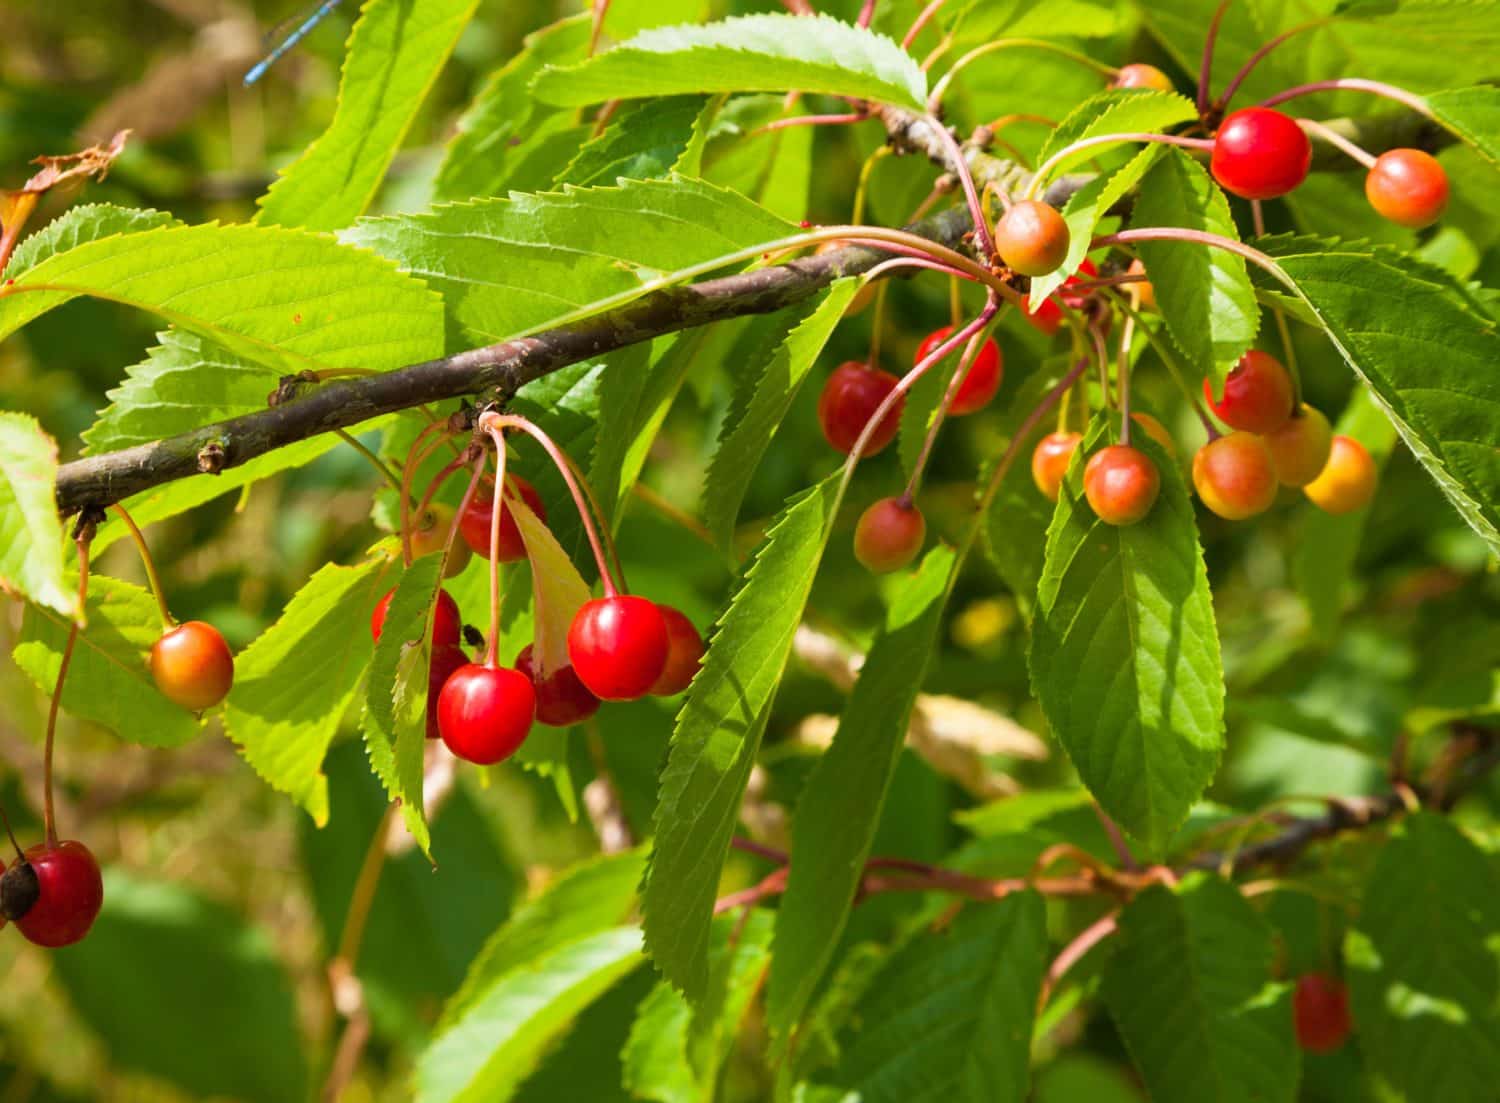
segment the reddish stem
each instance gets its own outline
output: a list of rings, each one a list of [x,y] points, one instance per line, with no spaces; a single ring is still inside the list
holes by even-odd
[[[1289,39],[1307,30],[1326,25],[1329,20],[1317,20],[1302,24],[1278,35],[1259,48],[1230,80],[1221,94],[1213,103],[1214,109],[1220,111],[1225,109],[1241,85],[1259,63],[1271,52]]]
[[[876,5],[876,0],[865,0],[856,21],[856,25],[861,28],[868,28],[872,21]]]
[[[1427,118],[1433,118],[1432,111],[1424,99],[1399,87],[1382,82],[1358,78],[1343,78],[1304,84],[1288,89],[1261,102],[1261,107],[1273,107],[1298,96],[1326,91],[1361,91],[1385,97],[1401,103]]]
[[[981,326],[972,333],[928,429],[902,496],[904,501],[909,503],[916,494],[921,478],[934,447],[940,429],[977,355],[985,337],[985,327]],[[991,295],[990,303],[998,310],[998,304]]]
[[[498,429],[492,427],[489,432],[496,445],[496,472],[490,528],[489,580],[490,594],[490,632],[485,657],[485,665],[493,670],[497,665],[498,647],[500,628],[499,548],[507,451],[503,433]]]
[[[1231,0],[1221,0],[1213,16],[1205,38],[1198,83],[1196,102],[1199,117],[1203,118],[1208,114],[1211,96],[1209,89],[1214,52],[1221,22]]]
[[[901,40],[902,49],[908,49],[921,31],[943,6],[947,0],[932,0],[917,16]]]
[[[751,131],[749,136],[799,126],[822,125],[837,125],[855,123],[872,118],[867,112],[848,112],[850,113],[795,116],[775,120]]]
[[[970,167],[960,145],[944,123],[932,114],[927,115],[928,124],[935,129],[952,162],[952,171],[959,177],[974,226],[974,243],[981,257],[988,258],[994,255],[994,248]]]
[[[93,532],[87,528],[77,536],[75,542],[79,559],[78,616],[70,622],[68,637],[64,647],[50,704],[44,746],[43,784],[44,794],[44,836],[48,846],[56,846],[58,839],[55,820],[54,793],[54,753],[56,728],[64,684],[80,629],[80,621],[85,617],[89,575],[89,546]]]
[[[1039,994],[1037,1007],[1039,1011],[1045,1006],[1060,980],[1080,959],[1117,929],[1116,917],[1118,913],[1112,913],[1097,920],[1078,935],[1060,952],[1049,967]]]

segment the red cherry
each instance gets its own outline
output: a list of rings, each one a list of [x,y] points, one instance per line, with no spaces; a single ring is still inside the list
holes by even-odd
[[[460,533],[467,546],[476,554],[488,558],[490,551],[490,534],[493,510],[493,480],[487,489],[482,483],[460,520]],[[508,505],[502,505],[498,545],[498,562],[514,562],[526,558],[526,551],[524,541]],[[518,475],[507,475],[507,498],[518,492],[522,499],[540,521],[546,522],[546,511],[540,496],[531,483]]]
[[[1086,258],[1079,266],[1077,274],[1068,277],[1059,291],[1045,300],[1035,311],[1023,314],[1024,319],[1050,337],[1055,334],[1063,322],[1063,312],[1055,300],[1059,299],[1068,306],[1077,309],[1083,301],[1083,296],[1077,293],[1067,294],[1066,288],[1079,283],[1083,279],[1096,279],[1099,272],[1092,261]]]
[[[1132,63],[1121,67],[1117,72],[1112,86],[1125,89],[1134,88],[1147,89],[1170,92],[1175,90],[1171,79],[1157,67],[1143,63]]]
[[[1215,136],[1210,165],[1213,176],[1228,191],[1245,199],[1271,199],[1292,191],[1304,181],[1309,171],[1312,153],[1310,142],[1302,128],[1289,116],[1272,109],[1253,107],[1232,113],[1224,121]]]
[[[171,701],[190,711],[200,711],[218,704],[229,693],[233,680],[233,657],[222,635],[209,624],[199,621],[188,621],[166,632],[151,648],[149,658],[151,672],[158,690]]]
[[[1352,1030],[1347,989],[1339,979],[1323,974],[1307,974],[1298,978],[1293,995],[1294,1024],[1299,1047],[1309,1052],[1321,1054],[1331,1053],[1342,1047]]]
[[[20,876],[18,869],[28,863],[35,877],[35,899],[15,920],[17,928],[32,943],[51,949],[79,942],[88,932],[101,910],[103,899],[103,886],[99,865],[84,843],[70,840],[53,845],[39,844],[26,848],[24,861],[18,857],[5,876],[7,880]]]
[[[960,384],[949,411],[953,416],[963,416],[977,411],[989,403],[997,392],[1003,377],[1003,363],[999,348],[993,339],[986,339],[970,364],[966,375]],[[945,326],[931,333],[919,346],[913,363],[920,363],[951,335],[953,326]]]
[[[1373,208],[1386,219],[1410,228],[1420,229],[1437,221],[1446,207],[1449,195],[1449,185],[1445,171],[1437,160],[1427,153],[1416,149],[1394,149],[1381,154],[1370,169],[1365,182],[1366,195]]]
[[[667,659],[661,674],[652,686],[650,692],[654,696],[674,696],[686,690],[699,669],[704,651],[704,642],[696,627],[688,617],[675,607],[658,605],[667,629],[669,643]]]
[[[1327,463],[1317,477],[1303,488],[1304,493],[1319,508],[1331,514],[1343,514],[1363,508],[1373,499],[1378,476],[1374,461],[1361,443],[1352,437],[1340,435],[1333,438]]]
[[[1033,277],[1046,275],[1056,270],[1067,256],[1070,240],[1070,233],[1067,224],[1055,208],[1040,200],[1023,200],[1012,205],[997,222],[994,232],[995,247],[1005,264],[1018,273]]]
[[[856,361],[848,361],[836,368],[826,381],[818,403],[818,416],[825,438],[839,452],[848,454],[881,403],[888,397],[899,381],[892,374]],[[877,454],[890,444],[898,431],[904,400],[904,395],[888,412],[872,435],[863,455],[870,456]]]
[[[455,509],[443,503],[433,503],[421,517],[414,519],[410,539],[413,557],[419,558],[442,553],[455,517]],[[464,543],[457,542],[449,555],[444,572],[444,578],[451,578],[462,572],[471,558],[471,551]]]
[[[1031,467],[1034,482],[1043,495],[1055,503],[1058,499],[1062,483],[1074,452],[1083,439],[1077,432],[1053,432],[1038,442],[1032,456]]]
[[[461,616],[456,602],[447,591],[440,589],[434,609],[432,627],[433,635],[432,642],[434,647],[440,648],[458,645],[461,635]],[[373,639],[379,641],[390,603],[396,593],[394,588],[385,594],[374,609],[371,616],[371,631]]]
[[[1324,468],[1330,456],[1332,436],[1331,428],[1327,419],[1321,412],[1303,403],[1296,414],[1274,432],[1266,435],[1266,444],[1271,453],[1278,481],[1285,486],[1302,487],[1313,481]]]
[[[469,658],[461,648],[455,645],[435,647],[430,659],[427,704],[426,738],[437,739],[440,735],[438,708],[441,691],[452,674],[469,663]]]
[[[1193,482],[1202,501],[1214,513],[1228,520],[1242,520],[1265,511],[1275,500],[1278,484],[1271,454],[1262,438],[1247,432],[1235,432],[1205,444],[1194,456],[1192,468]]]
[[[670,646],[667,624],[659,608],[652,602],[639,596],[622,594],[588,601],[576,613],[568,635],[568,649],[573,668],[584,685],[597,696],[606,700],[625,700],[638,698],[649,693],[665,669]]]
[[[1214,414],[1231,428],[1261,434],[1273,433],[1290,418],[1293,411],[1293,384],[1289,373],[1282,363],[1270,354],[1257,350],[1250,350],[1243,355],[1226,378],[1223,399],[1215,401],[1209,380],[1204,379],[1204,395]]]
[[[1111,445],[1094,454],[1085,467],[1083,480],[1085,495],[1092,509],[1102,521],[1115,526],[1123,526],[1137,523],[1149,513],[1159,494],[1161,477],[1155,466],[1145,454],[1127,445]]]
[[[533,662],[533,646],[528,644],[520,653],[516,661],[516,670],[531,679],[535,690],[537,720],[546,726],[569,727],[595,714],[602,703],[579,679],[571,665],[563,665],[544,678],[537,677]]]
[[[888,573],[909,565],[919,553],[925,540],[926,528],[924,516],[907,498],[890,497],[877,500],[861,516],[857,524],[854,539],[854,553],[859,562],[873,573]]]
[[[520,747],[530,730],[536,711],[536,697],[531,679],[514,669],[466,663],[447,678],[438,699],[438,725],[442,739],[454,756],[479,765],[490,765],[505,760]]]

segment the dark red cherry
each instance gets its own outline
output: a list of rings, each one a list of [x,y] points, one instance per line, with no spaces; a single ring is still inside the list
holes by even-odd
[[[480,765],[491,765],[507,759],[522,745],[535,719],[536,699],[532,681],[516,669],[467,664],[460,667],[447,678],[438,699],[438,725],[443,742],[456,757]]]
[[[434,647],[440,648],[458,646],[462,626],[461,615],[455,601],[447,591],[440,588],[434,609],[432,626]],[[385,594],[373,611],[371,617],[371,630],[374,641],[379,641],[389,606],[395,592],[394,588]]]
[[[490,533],[493,511],[493,480],[488,480],[488,486],[483,482],[460,519],[460,533],[465,542],[475,553],[488,558],[490,551]],[[525,544],[509,507],[504,505],[501,515],[498,545],[498,561],[513,562],[526,558]],[[531,483],[518,475],[507,475],[507,498],[517,493],[540,521],[546,522],[546,511],[540,496]]]
[[[1298,1044],[1306,1051],[1322,1054],[1331,1053],[1342,1047],[1352,1029],[1347,990],[1339,979],[1323,974],[1307,974],[1298,978],[1293,997],[1294,1022]]]
[[[569,727],[595,714],[602,703],[581,681],[571,665],[564,665],[554,670],[545,678],[539,678],[533,665],[533,646],[528,644],[517,657],[515,669],[532,680],[536,696],[536,718],[542,724],[555,727]]]
[[[1215,136],[1210,165],[1213,176],[1227,191],[1246,199],[1271,199],[1292,191],[1304,181],[1310,168],[1312,152],[1308,137],[1294,119],[1280,112],[1266,108],[1252,107],[1232,113],[1223,122]]]
[[[2,879],[7,915],[28,940],[43,947],[58,948],[78,942],[87,934],[101,910],[103,899],[102,878],[98,864],[84,843],[70,840],[53,845],[37,844],[26,849],[24,859],[18,857]],[[29,897],[30,903],[20,907]]]
[[[899,382],[896,377],[887,372],[856,361],[848,361],[836,368],[826,381],[818,403],[818,417],[825,438],[836,450],[847,455],[853,448],[868,422]],[[889,445],[898,431],[905,396],[887,413],[873,433],[864,452],[865,457],[875,455]]]
[[[686,690],[699,669],[704,651],[704,642],[696,627],[688,617],[676,608],[661,604],[657,605],[666,626],[668,637],[668,655],[661,674],[653,684],[649,692],[656,696],[673,696]]]
[[[452,673],[469,663],[469,658],[460,646],[453,645],[435,647],[430,659],[427,704],[426,737],[430,739],[439,739],[438,706],[441,692]]]
[[[606,700],[625,700],[638,698],[649,693],[665,669],[670,647],[670,639],[665,619],[656,604],[640,596],[622,594],[589,601],[580,608],[571,625],[568,638],[568,649],[573,668],[584,685],[597,696]]]
[[[970,364],[965,377],[959,387],[949,411],[952,415],[961,416],[973,413],[987,405],[993,398],[1001,384],[1003,376],[1003,363],[999,348],[993,339],[986,339]],[[922,362],[952,334],[953,326],[945,326],[931,333],[918,347],[913,364]],[[963,354],[962,346],[950,356]]]
[[[171,701],[190,711],[200,711],[216,705],[225,698],[233,685],[233,656],[224,638],[213,626],[201,621],[189,621],[169,630],[152,646],[149,656],[149,667],[158,690]]]

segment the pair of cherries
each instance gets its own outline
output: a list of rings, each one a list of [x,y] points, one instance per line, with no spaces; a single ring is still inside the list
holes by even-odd
[[[1160,493],[1160,474],[1155,465],[1142,451],[1126,444],[1108,445],[1091,456],[1084,470],[1085,498],[1097,516],[1108,524],[1119,526],[1134,524],[1149,514]],[[1048,500],[1057,501],[1061,485],[1074,453],[1082,442],[1081,434],[1070,431],[1057,431],[1039,441],[1030,459],[1033,482]],[[1175,455],[1175,445],[1165,427],[1148,413],[1134,412],[1131,417],[1136,426],[1149,434],[1171,455]]]
[[[71,840],[33,845],[20,854],[0,878],[0,916],[14,924],[27,940],[42,947],[57,948],[77,943],[89,932],[103,905],[103,885],[99,865],[83,842]]]

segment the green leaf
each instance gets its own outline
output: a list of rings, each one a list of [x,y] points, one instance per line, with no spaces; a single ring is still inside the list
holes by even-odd
[[[391,800],[400,802],[403,821],[424,852],[430,852],[430,836],[425,819],[423,794],[426,702],[428,687],[430,616],[439,585],[440,553],[416,559],[398,581],[370,662],[366,687],[363,729],[370,762]]]
[[[806,378],[860,285],[859,279],[841,279],[824,294],[775,314],[769,324],[771,340],[777,342],[752,361],[739,363],[745,374],[737,377],[749,399],[726,418],[706,476],[703,495],[704,523],[724,548],[731,547],[739,509],[756,470]]]
[[[1325,640],[1333,636],[1342,610],[1346,591],[1370,512],[1368,508],[1341,515],[1328,514],[1308,503],[1303,506],[1299,532],[1292,551],[1291,570],[1296,587],[1309,612],[1313,630]],[[1356,387],[1350,402],[1334,428],[1335,433],[1356,438],[1367,448],[1378,469],[1383,468],[1396,441],[1395,429],[1372,398],[1367,387]]]
[[[378,558],[354,566],[324,565],[290,601],[279,619],[236,658],[236,680],[228,699],[224,719],[226,734],[238,745],[245,759],[270,786],[291,796],[321,827],[328,819],[327,781],[321,766],[372,655],[368,619],[391,579],[391,564]]]
[[[1032,684],[1052,729],[1097,801],[1128,831],[1159,853],[1213,776],[1223,745],[1223,679],[1211,597],[1188,492],[1176,465],[1146,433],[1136,433],[1131,442],[1151,459],[1161,475],[1161,495],[1146,519],[1122,528],[1100,522],[1082,495],[1084,460],[1110,439],[1100,419],[1075,454],[1049,530],[1029,656]]]
[[[707,988],[709,928],[720,869],[727,854],[742,797],[770,712],[771,702],[791,648],[840,497],[836,474],[791,500],[767,533],[767,539],[719,624],[677,721],[661,783],[655,818],[655,843],[642,894],[646,945],[659,970],[692,1000],[700,1002]]]
[[[714,1103],[719,1072],[767,966],[772,922],[769,913],[755,909],[746,918],[741,930],[739,916],[724,916],[714,921],[711,934],[709,998],[696,1012],[670,984],[661,981],[641,1004],[623,1053],[624,1085],[632,1097],[663,1103]]]
[[[736,17],[703,26],[689,25],[649,30],[579,65],[546,68],[534,81],[531,89],[540,100],[567,106],[687,93],[782,91],[795,90],[879,101],[921,110],[926,96],[926,78],[914,59],[888,38],[823,15],[799,16],[778,13]]]
[[[342,69],[337,108],[328,128],[273,184],[260,201],[259,223],[330,231],[348,225],[368,208],[401,144],[476,7],[479,0],[367,0],[350,36]]]
[[[436,296],[380,258],[342,246],[326,236],[269,227],[204,225],[161,228],[100,239],[45,259],[20,276],[0,294],[0,338],[79,295],[90,295],[152,311],[252,362],[288,371],[335,366],[382,370],[428,359],[442,352],[441,305]]]
[[[448,145],[434,184],[434,194],[440,201],[499,195],[515,185],[519,162],[540,143],[571,130],[572,116],[539,106],[530,94],[530,81],[545,65],[582,60],[588,47],[593,22],[588,14],[578,14],[527,35],[518,54],[491,76],[458,123],[458,132]]]
[[[624,181],[619,187],[575,189],[440,207],[427,214],[363,220],[341,237],[392,258],[443,294],[455,344],[466,346],[491,343],[625,303],[689,270],[746,247],[787,236],[789,225],[737,194],[699,181],[676,177],[660,181]]]
[[[777,913],[776,935],[767,998],[767,1016],[772,1032],[785,1042],[801,1017],[844,932],[902,748],[913,705],[933,655],[955,561],[952,550],[941,545],[928,554],[915,574],[903,579],[865,661],[830,746],[817,763],[803,788],[793,821],[792,859],[786,892]]]
[[[1313,253],[1307,239],[1271,238],[1256,243],[1277,258],[1350,367],[1367,382],[1404,441],[1466,521],[1495,550],[1500,550],[1500,380],[1492,369],[1500,360],[1500,334],[1492,322],[1474,312],[1443,273],[1388,249],[1324,243]]]
[[[170,213],[146,209],[123,208],[108,204],[91,204],[73,208],[20,242],[4,272],[10,278],[17,277],[44,260],[100,238],[180,224]]]
[[[1175,343],[1197,370],[1212,376],[1217,392],[1229,369],[1250,346],[1259,328],[1259,310],[1244,259],[1235,254],[1190,242],[1144,241],[1136,243],[1156,292],[1157,303]],[[1239,239],[1227,200],[1203,167],[1178,149],[1166,150],[1142,181],[1132,214],[1131,227],[1176,227],[1211,233],[1235,240]]]
[[[1175,891],[1156,884],[1138,895],[1121,913],[1102,987],[1103,998],[1154,1101],[1165,1103],[1290,1103],[1297,1098],[1300,1061],[1292,1030],[1290,989],[1272,982],[1273,944],[1271,928],[1234,886],[1216,877],[1193,873]]]
[[[60,706],[71,715],[101,725],[130,742],[163,747],[178,746],[197,736],[201,726],[198,718],[160,695],[147,666],[146,655],[163,631],[158,605],[146,589],[102,575],[90,574],[86,625],[77,637]],[[23,619],[21,641],[13,651],[15,662],[47,696],[53,692],[71,622],[49,609],[28,604]]]
[[[415,1074],[417,1103],[504,1103],[533,1070],[551,1042],[561,1034],[574,1017],[640,963],[641,933],[636,927],[610,929],[575,941],[510,973],[491,987],[429,1046],[418,1061]]]
[[[0,412],[0,591],[14,591],[69,618],[78,612],[77,597],[64,584],[64,539],[54,499],[58,464],[57,446],[34,418],[18,413]]]
[[[888,962],[858,1006],[857,1015],[862,1025],[845,1054],[837,1079],[865,1103],[1022,1103],[1027,1097],[1032,1022],[1047,959],[1046,908],[1039,894],[1023,890],[993,904],[966,908],[948,928],[914,938]]]
[[[645,866],[645,853],[639,849],[593,858],[572,866],[538,896],[520,906],[506,923],[496,930],[472,961],[462,986],[447,1003],[437,1029],[442,1032],[465,1017],[494,986],[510,974],[563,947],[618,926],[632,908]]]
[[[1354,1014],[1364,1056],[1408,1098],[1442,1100],[1446,1103],[1479,1103],[1492,1099],[1500,1076],[1500,972],[1493,939],[1500,926],[1500,885],[1492,859],[1439,814],[1417,813],[1400,825],[1382,850],[1366,889],[1357,928],[1349,933],[1344,946]]]
[[[1123,133],[1158,132],[1196,117],[1195,107],[1187,97],[1171,92],[1110,89],[1098,93],[1077,106],[1051,132],[1036,161],[1039,166],[1067,147],[1085,139]],[[1049,170],[1049,177],[1054,178],[1075,166],[1098,157],[1101,150],[1109,147],[1094,146],[1067,155]]]
[[[250,1103],[278,1103],[307,1097],[308,1075],[292,986],[265,931],[248,925],[241,916],[178,885],[146,881],[113,868],[105,874],[104,908],[86,939],[47,958],[72,1007],[103,1042],[113,1068],[141,1071],[167,1080],[192,1097],[232,1098]],[[129,1011],[122,1012],[122,998],[129,998]]]
[[[717,139],[705,151],[704,177],[714,183],[741,190],[773,213],[794,222],[807,218],[810,186],[814,165],[813,152],[816,127],[795,126],[766,131],[758,128],[787,114],[784,96],[751,96],[733,97],[716,116],[713,137]],[[807,114],[806,109],[797,106],[790,114]]]
[[[639,476],[651,444],[694,359],[692,353],[701,347],[706,336],[724,327],[704,327],[673,337],[626,347],[609,355],[599,386],[599,419],[588,475],[611,529],[618,525],[629,490]]]
[[[533,513],[523,499],[506,505],[524,542],[530,564],[533,589],[533,640],[532,669],[539,679],[571,664],[568,649],[568,632],[579,608],[591,598],[590,588],[555,538],[550,528]]]
[[[1438,121],[1474,148],[1494,167],[1500,168],[1500,89],[1489,85],[1435,93],[1425,98]]]
[[[604,132],[581,147],[576,156],[557,180],[558,184],[611,186],[619,179],[645,180],[665,177],[702,142],[701,121],[711,113],[709,97],[689,95],[628,103],[617,112]],[[685,169],[686,174],[695,175],[691,169]]]

